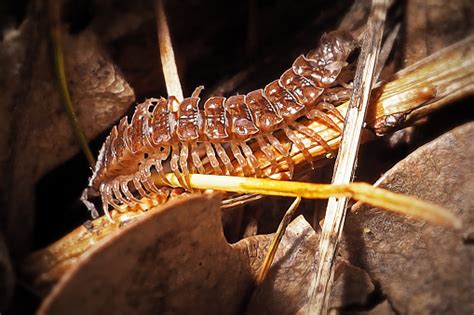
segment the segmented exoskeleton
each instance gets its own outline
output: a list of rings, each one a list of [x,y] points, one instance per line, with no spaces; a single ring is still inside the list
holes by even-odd
[[[100,192],[104,210],[107,215],[109,206],[119,209],[120,203],[132,206],[139,202],[138,198],[150,193],[163,194],[162,190],[153,183],[150,177],[154,170],[166,184],[164,162],[169,160],[169,167],[177,176],[183,186],[189,188],[189,172],[206,173],[198,148],[204,150],[211,167],[208,172],[215,174],[237,174],[236,166],[243,175],[262,176],[259,164],[248,142],[255,141],[268,160],[273,164],[279,158],[286,158],[291,175],[294,167],[288,151],[273,133],[281,130],[290,141],[310,160],[310,155],[297,134],[301,133],[315,141],[329,151],[330,147],[316,132],[296,121],[304,116],[311,120],[318,119],[330,127],[340,131],[338,125],[327,115],[328,111],[339,119],[344,120],[333,104],[348,99],[350,88],[337,80],[341,71],[347,64],[346,60],[357,43],[349,33],[339,31],[323,35],[318,48],[297,58],[289,69],[263,89],[256,90],[244,95],[236,95],[229,97],[211,97],[203,102],[203,110],[199,107],[200,100],[199,95],[203,87],[197,87],[192,96],[179,103],[175,98],[149,99],[137,106],[130,123],[126,116],[113,128],[102,146],[94,172],[90,180],[88,189]],[[94,209],[84,193],[83,198],[90,211]],[[179,106],[176,112],[172,111],[173,101]],[[232,164],[232,155],[238,163]]]

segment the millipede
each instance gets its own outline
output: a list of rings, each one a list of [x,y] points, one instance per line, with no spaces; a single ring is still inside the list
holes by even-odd
[[[198,86],[191,96],[180,102],[174,97],[164,98],[151,98],[136,106],[130,122],[126,116],[111,130],[99,152],[98,160],[88,185],[81,198],[94,217],[99,216],[94,204],[88,200],[91,194],[100,194],[104,213],[110,218],[109,206],[121,211],[120,205],[134,206],[139,203],[139,199],[153,193],[166,199],[166,186],[157,187],[151,178],[152,171],[158,175],[163,183],[167,183],[164,171],[168,168],[175,174],[184,188],[190,191],[189,177],[192,172],[233,175],[242,173],[246,176],[263,176],[259,164],[249,143],[256,143],[267,160],[274,165],[278,157],[287,160],[290,178],[294,170],[294,163],[289,156],[289,151],[274,134],[280,132],[310,160],[311,156],[298,134],[308,137],[323,147],[326,151],[330,151],[329,145],[318,133],[299,122],[300,118],[317,119],[329,127],[341,132],[340,128],[329,114],[343,122],[343,118],[335,106],[350,98],[351,86],[341,79],[343,71],[348,65],[348,58],[357,46],[357,41],[348,31],[333,31],[322,36],[316,49],[296,58],[291,67],[278,78],[262,88],[243,95],[234,95],[229,97],[213,96],[202,102],[199,96],[204,87]],[[207,159],[211,167],[206,171],[203,165],[203,157]]]

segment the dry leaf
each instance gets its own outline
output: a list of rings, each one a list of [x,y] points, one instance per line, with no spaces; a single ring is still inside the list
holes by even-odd
[[[268,278],[248,305],[248,298],[253,289],[253,282],[273,235],[261,235],[248,238],[233,245],[227,243],[223,234],[220,210],[220,198],[210,195],[198,195],[176,200],[162,207],[150,210],[148,214],[121,228],[96,244],[94,248],[75,260],[73,265],[63,276],[47,297],[39,310],[39,314],[85,313],[98,315],[108,311],[115,314],[130,313],[145,314],[149,313],[200,314],[216,313],[237,314],[245,310],[251,314],[271,313],[290,314],[298,310],[305,301],[306,281],[310,272],[318,238],[308,223],[300,216],[289,227],[277,254],[277,259]],[[343,273],[334,291],[332,306],[338,308],[350,304],[364,304],[374,287],[367,275],[360,269],[341,261]],[[353,286],[348,288],[345,281],[349,281]]]
[[[349,315],[395,315],[397,314],[392,308],[388,301],[384,301],[376,306],[370,310],[366,311],[354,311],[344,312],[344,314]]]
[[[474,19],[474,7],[471,0],[459,0],[446,2],[441,0],[432,0],[428,1],[418,0],[411,0],[406,2],[406,18],[403,26],[406,43],[403,48],[403,54],[401,57],[401,65],[403,69],[417,61],[422,59],[447,46],[465,38],[474,32],[472,26]]]
[[[30,246],[30,240],[35,214],[34,207],[36,182],[44,174],[78,152],[79,148],[74,137],[63,106],[60,100],[52,63],[52,53],[49,47],[49,31],[47,27],[47,4],[37,1],[31,5],[28,17],[18,31],[11,31],[11,36],[4,38],[1,61],[7,77],[3,78],[0,87],[2,98],[0,105],[5,123],[6,134],[2,134],[2,152],[6,152],[2,157],[2,173],[4,193],[7,197],[5,211],[2,215],[5,221],[7,242],[16,244],[11,250],[14,256],[22,255]],[[112,123],[122,116],[134,99],[133,91],[121,75],[118,69],[105,54],[92,33],[86,31],[73,37],[63,30],[63,46],[65,57],[66,72],[71,96],[82,128],[88,139],[95,137]]]
[[[418,149],[396,165],[381,178],[379,185],[389,190],[416,196],[443,206],[451,210],[463,220],[463,230],[454,231],[409,218],[392,215],[380,209],[359,205],[355,207],[356,213],[349,214],[344,232],[345,236],[345,257],[354,264],[367,271],[371,277],[379,283],[389,302],[397,312],[405,314],[443,313],[448,314],[469,314],[473,312],[472,295],[474,284],[472,280],[472,263],[474,256],[474,250],[466,238],[474,230],[474,186],[472,162],[474,158],[474,123],[468,123],[449,132]]]
[[[248,260],[243,251],[234,249],[225,241],[220,220],[220,198],[202,195],[178,200],[172,202],[114,233],[77,261],[76,265],[64,276],[46,299],[38,314],[96,314],[111,313],[115,314],[180,313],[237,313],[244,298],[251,286],[252,275]]]
[[[314,266],[315,257],[319,242],[319,237],[301,215],[295,219],[289,226],[278,249],[274,262],[266,279],[262,285],[253,292],[246,314],[294,314],[303,309],[307,302],[307,296],[311,274],[317,266]],[[367,304],[370,295],[374,290],[374,285],[364,270],[354,266],[342,259],[336,259],[338,277],[333,288],[329,304],[332,310],[337,311],[349,306],[359,305],[361,306]],[[265,253],[270,243],[271,237],[267,240],[258,235],[255,239],[260,238],[258,244],[262,248],[261,253]],[[257,259],[254,263],[259,262],[256,267],[260,266],[262,259]],[[249,241],[254,239],[249,237]]]
[[[14,290],[15,278],[13,268],[10,259],[8,250],[3,238],[3,236],[0,232],[0,293],[0,310],[5,310],[13,294]]]

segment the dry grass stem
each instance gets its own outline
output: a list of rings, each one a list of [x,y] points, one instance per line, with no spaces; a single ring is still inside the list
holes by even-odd
[[[168,96],[174,96],[180,103],[183,99],[183,94],[175,60],[173,48],[163,2],[163,0],[156,0],[155,7],[156,11],[158,39],[159,45],[160,55]]]
[[[458,228],[460,227],[460,221],[448,211],[439,206],[407,196],[390,192],[384,189],[378,188],[366,183],[336,184],[320,184],[259,178],[252,178],[235,176],[190,174],[190,183],[193,188],[204,190],[212,190],[232,192],[258,194],[274,196],[293,197],[299,197],[309,199],[326,199],[332,197],[345,197],[354,199],[371,205],[377,207],[381,207],[387,210],[403,214],[417,217],[433,223]],[[174,187],[181,187],[181,184],[175,174],[167,173],[166,178]],[[164,183],[157,176],[154,180],[156,185],[161,185]]]
[[[369,103],[369,98],[375,78],[375,73],[382,40],[384,25],[389,3],[387,0],[373,0],[372,6],[366,29],[363,38],[356,75],[354,81],[354,88],[345,120],[345,124],[339,151],[336,161],[332,184],[346,184],[351,182],[355,171],[357,156],[361,139],[362,131]],[[309,300],[307,306],[307,313],[312,314],[327,314],[328,303],[334,277],[334,263],[345,220],[348,198],[329,198],[319,248],[319,258],[314,257],[319,261],[318,271],[313,276],[309,291]]]
[[[385,84],[381,87],[383,91],[377,101],[377,105],[368,114],[367,121],[369,125],[377,134],[382,135],[390,132],[395,128],[409,124],[450,103],[474,94],[474,34],[462,40],[396,73],[392,81]]]
[[[301,197],[297,197],[287,210],[279,225],[271,244],[267,252],[256,279],[257,285],[261,285],[266,278],[266,277],[274,259],[276,252],[288,226],[291,222],[291,220],[301,201]]]

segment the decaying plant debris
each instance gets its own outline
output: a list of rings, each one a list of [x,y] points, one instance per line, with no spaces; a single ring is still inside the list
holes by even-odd
[[[309,266],[304,254],[314,254],[316,235],[302,217],[294,221],[287,233],[268,282],[256,290],[252,287],[253,277],[271,237],[258,235],[229,246],[223,236],[216,196],[201,196],[178,200],[170,205],[144,213],[135,213],[139,218],[124,217],[121,229],[89,222],[78,228],[84,240],[97,244],[80,256],[84,248],[63,252],[66,264],[49,275],[34,256],[23,262],[20,284],[8,309],[17,313],[27,295],[22,287],[47,295],[39,311],[45,314],[75,310],[93,313],[132,310],[139,313],[162,312],[168,310],[236,313],[295,312],[306,304],[302,292],[307,290],[302,279]],[[402,160],[388,175],[390,189],[434,200],[455,211],[463,219],[464,229],[459,233],[372,210],[359,209],[358,215],[350,214],[346,225],[347,249],[342,254],[341,269],[330,307],[339,310],[384,310],[384,314],[395,311],[404,313],[443,312],[473,312],[465,294],[473,285],[466,281],[468,269],[465,258],[471,255],[470,217],[472,184],[468,175],[469,166],[460,160],[471,161],[472,129],[467,125],[439,139],[448,146],[430,144],[414,154],[420,160],[431,153],[432,177],[424,178],[430,169],[412,170],[413,155],[402,161],[407,152],[417,147],[413,140],[405,144],[396,139],[420,139],[420,135],[432,133],[424,141],[441,133],[429,131],[430,123],[414,132],[404,130],[392,139],[393,150],[384,149],[381,141],[366,147],[370,154],[362,152],[360,178],[372,182],[393,163]],[[3,82],[16,82],[18,87],[7,91],[1,119],[19,127],[1,134],[14,148],[7,157],[12,164],[5,164],[3,171],[9,177],[9,202],[2,212],[2,222],[9,252],[14,254],[13,265],[18,269],[20,260],[28,251],[28,241],[35,212],[33,190],[40,176],[74,153],[72,142],[57,135],[70,134],[66,124],[53,128],[51,113],[61,113],[38,95],[54,94],[54,81],[48,66],[47,41],[30,25],[24,24],[22,29],[30,29],[15,39],[20,51],[41,52],[38,63],[25,54],[22,72],[36,74],[43,80],[33,83],[11,71]],[[344,13],[344,6],[328,8],[320,22],[305,22],[285,34],[273,33],[279,40],[264,35],[277,17],[287,14],[291,5],[280,0],[272,5],[258,5],[262,20],[260,33],[263,58],[250,58],[245,65],[240,50],[223,57],[226,40],[217,55],[209,43],[216,39],[219,29],[232,30],[245,18],[228,21],[217,3],[199,6],[187,3],[172,3],[170,17],[180,67],[186,92],[202,82],[214,90],[231,86],[229,92],[244,92],[261,85],[287,65],[295,55],[309,49],[319,36],[315,32],[331,29]],[[111,8],[107,1],[93,6],[97,11],[85,30],[80,28],[65,41],[66,63],[76,54],[95,81],[77,80],[78,84],[97,83],[103,96],[94,96],[89,86],[81,86],[73,95],[77,100],[101,98],[108,104],[124,104],[113,108],[114,114],[103,114],[104,122],[84,129],[88,137],[94,136],[120,116],[133,97],[129,84],[135,89],[139,98],[164,95],[163,86],[159,78],[153,16],[150,3],[144,1],[129,7]],[[439,130],[447,130],[473,117],[466,114],[473,81],[469,66],[472,61],[467,51],[455,49],[449,59],[454,67],[461,65],[465,72],[453,81],[444,80],[448,66],[436,72],[434,66],[419,74],[421,96],[406,91],[398,101],[399,106],[407,105],[406,99],[418,99],[421,105],[414,112],[396,111],[384,116],[375,111],[368,124],[381,135],[415,122],[421,117],[436,120]],[[385,79],[393,72],[468,37],[471,30],[451,18],[473,9],[469,2],[457,1],[447,6],[408,0],[401,36],[395,47],[394,58],[386,68]],[[273,231],[285,206],[269,207],[266,200],[257,205],[246,205],[245,210],[226,210],[224,232],[229,236],[230,224],[243,230],[247,221],[256,222],[257,234]],[[83,37],[85,46],[95,42],[109,53],[107,68],[100,76],[95,75],[103,62],[91,62],[71,43]],[[296,22],[317,20],[305,16],[315,4],[302,3],[294,18]],[[414,277],[397,278],[398,268],[411,265],[418,271]],[[37,14],[42,6],[34,1],[29,14],[30,21],[46,23]],[[449,109],[442,109],[447,115],[440,120],[426,115],[449,104],[457,104]],[[385,150],[391,158],[364,165],[364,157],[369,161]],[[12,289],[11,272],[0,279],[9,293]],[[47,192],[51,209],[62,189]],[[392,84],[393,98],[386,98],[385,103],[389,108],[397,98],[397,84]],[[9,265],[7,251],[0,250],[0,266]],[[12,48],[15,37],[3,37],[2,47]],[[428,250],[444,238],[449,246]],[[214,12],[212,23],[201,23],[210,12]],[[195,19],[199,19],[200,32],[191,29]],[[451,187],[439,200],[433,197],[447,187]],[[46,140],[37,142],[30,140],[32,129],[35,136]],[[246,37],[229,36],[242,45]],[[15,108],[15,121],[7,114],[9,108]],[[218,83],[222,77],[236,74],[231,80]],[[427,13],[422,17],[412,11],[414,7]],[[472,14],[465,13],[462,17],[466,26]],[[448,266],[456,266],[459,270],[454,277]],[[444,159],[434,158],[440,151],[447,152]],[[448,283],[447,290],[440,292],[439,283]],[[245,9],[236,9],[236,17],[245,14]],[[53,217],[44,221],[57,228]],[[441,25],[451,26],[449,32],[442,32]],[[362,294],[351,295],[358,285]],[[20,38],[33,39],[25,46]],[[436,272],[428,269],[435,260]],[[429,187],[429,194],[424,194],[421,187]],[[182,9],[194,5],[192,13]],[[66,183],[73,184],[74,178],[67,177]],[[67,212],[68,205],[63,203],[61,210]],[[392,251],[401,251],[403,256],[394,255]],[[218,62],[227,66],[216,69]],[[411,71],[401,72],[401,79]],[[93,101],[99,110],[105,108]],[[85,169],[82,181],[89,175]],[[407,282],[412,291],[405,290]],[[41,259],[49,259],[43,252]]]

